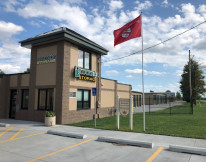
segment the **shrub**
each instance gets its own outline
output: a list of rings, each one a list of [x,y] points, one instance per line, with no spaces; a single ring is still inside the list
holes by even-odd
[[[54,111],[46,111],[45,114],[46,117],[52,117],[56,116]]]

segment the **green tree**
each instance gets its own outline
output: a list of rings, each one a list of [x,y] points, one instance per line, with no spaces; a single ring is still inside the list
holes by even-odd
[[[30,68],[27,68],[25,72],[24,70],[24,73],[29,73],[30,72]]]
[[[0,70],[0,74],[5,74],[1,69]]]
[[[172,92],[170,90],[166,90],[166,92]]]
[[[153,93],[155,91],[151,90],[150,89],[150,93]]]
[[[206,91],[204,77],[202,69],[200,69],[200,64],[199,66],[198,62],[193,59],[191,59],[191,71],[192,95],[192,100],[196,100],[198,96],[205,93]],[[180,86],[181,92],[185,101],[190,102],[190,95],[189,78],[189,62],[184,66],[183,70],[183,74],[181,75]]]
[[[181,96],[180,92],[177,91],[176,94],[176,98],[177,100],[181,100]]]

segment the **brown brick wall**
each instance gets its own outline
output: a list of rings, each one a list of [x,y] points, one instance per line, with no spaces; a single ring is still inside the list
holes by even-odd
[[[9,117],[9,113],[10,99],[10,91],[9,87],[10,79],[8,76],[4,76],[2,79],[2,81],[0,87],[0,118],[7,118]]]
[[[71,72],[70,65],[70,56],[71,58],[70,51],[70,46],[71,46],[68,42],[64,42],[64,48],[63,65],[64,65],[63,68],[63,83],[62,87],[63,85],[62,94],[62,119],[61,123],[65,123],[65,121],[67,121],[68,116],[65,116],[69,110],[68,108],[69,106],[69,96],[70,80],[70,70]]]
[[[82,110],[74,111],[76,110],[72,111],[66,111],[63,115],[63,119],[64,119],[62,124],[68,124],[81,122],[87,120],[93,120],[94,114],[94,110],[92,109],[88,109],[90,110]],[[100,108],[102,109],[98,109],[98,113],[100,118],[101,118],[114,115],[113,110],[113,108]]]
[[[62,104],[63,92],[62,94],[63,88],[63,75],[64,59],[64,41],[60,41],[59,43],[58,41],[57,50],[56,67],[56,87],[55,104],[56,121],[57,124],[61,124],[62,122]]]
[[[22,119],[23,118],[26,118],[32,121],[35,121],[35,117],[34,114],[35,110],[36,94],[35,85],[36,87],[36,70],[37,54],[37,47],[32,47],[31,52],[30,69],[30,77],[29,86],[30,84],[29,91],[29,100],[28,113],[24,115],[25,114],[21,114]]]

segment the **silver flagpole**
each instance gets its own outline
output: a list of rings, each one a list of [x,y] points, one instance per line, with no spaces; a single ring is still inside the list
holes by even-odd
[[[145,133],[145,102],[144,87],[144,67],[143,52],[143,35],[142,20],[142,11],[141,14],[141,29],[142,43],[142,84],[143,98],[143,127]]]

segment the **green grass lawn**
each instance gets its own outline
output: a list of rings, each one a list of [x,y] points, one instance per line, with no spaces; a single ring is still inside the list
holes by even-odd
[[[146,112],[146,132],[143,131],[143,117],[142,113],[140,114],[134,114],[133,123],[134,123],[133,128],[133,132],[145,133],[152,134],[158,134],[163,135],[176,136],[194,138],[206,139],[206,103],[202,103],[201,106],[198,103],[194,108],[194,115],[190,114],[190,111],[189,104],[185,104],[181,106],[177,106],[172,108],[172,114],[170,115],[168,109],[157,111],[150,114]],[[116,127],[116,116],[111,116],[113,117],[107,117],[99,119],[97,119],[97,129],[117,130]],[[120,116],[120,131],[130,131],[129,126],[129,116],[124,117]],[[94,120],[88,120],[90,121],[79,122],[81,123],[69,124],[70,125],[74,126],[94,128]]]

